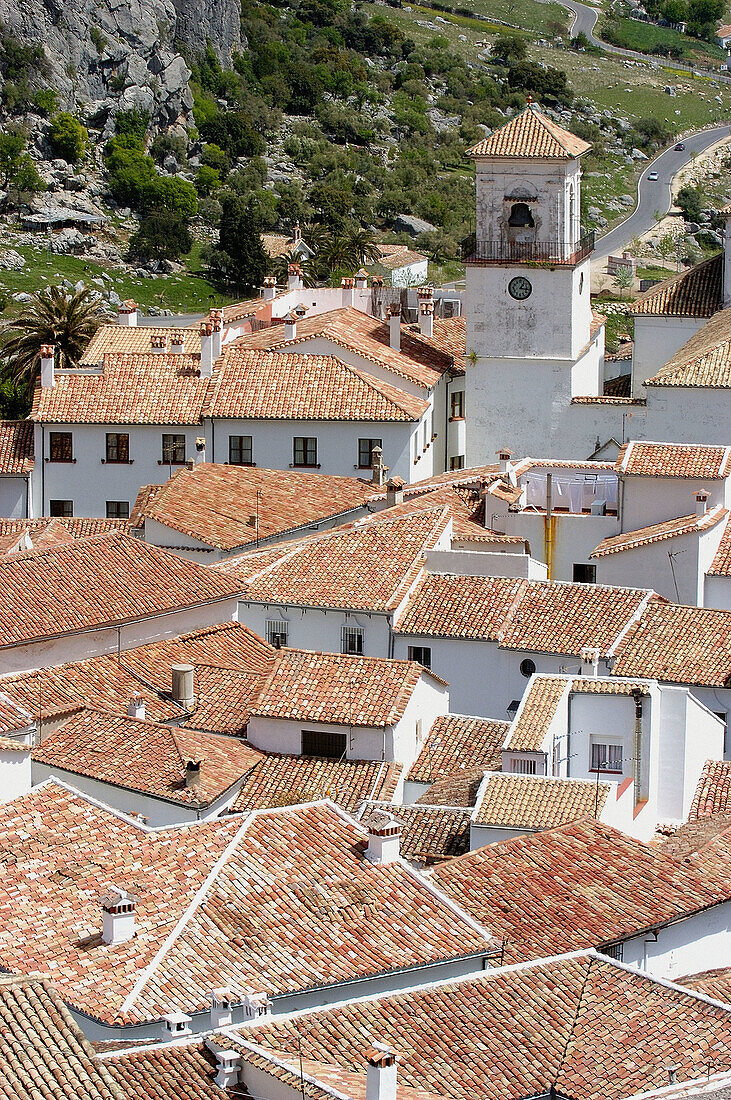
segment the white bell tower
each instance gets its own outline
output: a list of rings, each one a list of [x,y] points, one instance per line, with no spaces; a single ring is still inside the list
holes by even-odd
[[[582,234],[580,219],[581,157],[591,146],[545,117],[530,100],[525,110],[468,151],[476,166],[476,231],[462,244],[467,273],[466,408],[468,465],[490,462],[506,438],[515,453],[549,456],[557,449],[564,451],[569,440],[550,440],[557,403],[570,405],[571,397],[600,395],[603,337],[593,332],[590,293],[590,259],[594,235]]]

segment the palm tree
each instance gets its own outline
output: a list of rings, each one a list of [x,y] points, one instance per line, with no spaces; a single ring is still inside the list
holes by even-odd
[[[279,283],[286,284],[288,275],[288,269],[291,264],[297,264],[301,267],[302,274],[303,286],[307,288],[314,287],[316,283],[315,275],[308,260],[297,252],[291,251],[276,258],[274,266],[274,273]]]
[[[76,367],[80,361],[83,352],[91,337],[101,324],[110,319],[104,304],[99,297],[86,288],[69,292],[60,287],[45,287],[36,293],[16,316],[2,323],[0,330],[2,337],[2,354],[9,369],[9,376],[16,382],[32,387],[40,367],[40,350],[43,345],[54,344],[56,349],[56,365],[60,368]]]

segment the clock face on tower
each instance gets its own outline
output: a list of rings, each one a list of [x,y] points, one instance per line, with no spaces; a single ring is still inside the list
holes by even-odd
[[[508,283],[508,293],[516,300],[521,301],[527,299],[532,292],[532,285],[528,278],[524,276],[516,276]]]

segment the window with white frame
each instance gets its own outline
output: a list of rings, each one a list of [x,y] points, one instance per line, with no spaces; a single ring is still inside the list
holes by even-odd
[[[341,629],[341,651],[343,654],[356,655],[362,655],[364,651],[364,630],[356,626],[343,626]]]
[[[623,758],[623,752],[622,745],[617,743],[611,743],[591,742],[591,771],[622,772]]]
[[[276,648],[280,648],[288,645],[288,633],[289,625],[287,621],[276,619],[268,619],[266,622],[266,638],[270,645]]]
[[[536,760],[527,758],[513,758],[511,765],[511,770],[513,774],[530,775],[536,775]]]

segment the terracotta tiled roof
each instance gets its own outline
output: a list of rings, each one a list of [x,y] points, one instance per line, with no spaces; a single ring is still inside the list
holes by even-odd
[[[691,821],[714,814],[731,812],[731,761],[708,760],[705,764],[695,792],[689,817]]]
[[[598,473],[614,470],[614,465],[609,462],[586,460],[564,460],[527,457],[515,463],[514,469],[516,476],[520,476],[532,469],[552,469],[585,470]]]
[[[57,769],[185,805],[208,806],[263,759],[263,754],[232,737],[222,737],[154,723],[87,708],[75,714],[33,751],[33,760],[52,769],[55,775]],[[192,787],[185,785],[186,764],[188,760],[201,762],[200,784]]]
[[[31,746],[26,744],[25,743],[6,736],[0,736],[0,748],[4,751],[18,752],[22,753],[31,751]]]
[[[529,834],[476,850],[435,870],[434,882],[505,942],[505,961],[517,961],[615,942],[694,912],[724,898],[729,888],[678,864],[658,846],[647,845],[590,817],[551,830]]]
[[[428,574],[420,581],[408,603],[406,610],[397,623],[398,634],[433,635],[463,638],[477,638],[497,641],[498,635],[512,607],[521,597],[525,582],[516,579]]]
[[[104,356],[103,370],[92,373],[75,371],[57,372],[54,388],[43,388],[37,383],[34,393],[31,419],[48,423],[147,424],[199,424],[211,381],[200,377],[200,358],[186,354],[130,354],[110,353]],[[119,331],[135,332],[133,328]]]
[[[604,539],[589,556],[593,558],[599,558],[678,537],[693,534],[699,534],[711,529],[727,518],[728,509],[717,506],[700,516],[693,514],[655,524]]]
[[[728,389],[731,385],[731,321],[728,310],[721,310],[693,335],[657,373],[646,381],[647,385]]]
[[[112,654],[2,678],[0,682],[0,696],[21,707],[30,721],[39,716],[68,714],[86,705],[125,715],[131,697],[141,697],[146,707],[147,718],[153,721],[180,720],[185,711],[171,699],[171,664],[188,662],[194,666],[196,705],[188,722],[188,728],[242,734],[246,729],[251,701],[258,692],[263,674],[267,671],[274,649],[247,628],[235,622],[229,622],[170,639],[151,643],[124,652],[120,661]],[[18,714],[0,705],[0,733],[20,728]]]
[[[504,747],[515,751],[540,752],[551,722],[555,716],[561,699],[570,687],[570,682],[567,678],[535,675],[531,680],[527,690],[524,695]]]
[[[146,1048],[142,1050],[129,1049],[119,1052],[109,1052],[98,1059],[122,1091],[125,1100],[166,1100],[224,1100],[232,1094],[213,1083],[216,1073],[216,1059],[205,1043],[198,1041]]]
[[[6,420],[0,422],[0,475],[14,475],[25,476],[34,468],[34,430],[32,422],[28,420]]]
[[[642,406],[646,405],[646,398],[640,398],[626,397],[618,396],[601,395],[597,396],[576,396],[571,398],[571,404],[602,405],[629,406]]]
[[[5,1100],[69,1100],[73,1095],[87,1100],[132,1100],[117,1084],[105,1066],[97,1061],[92,1047],[48,981],[3,975],[0,979],[0,1062],[2,1069],[0,1096]]]
[[[613,668],[614,675],[633,677],[648,677],[671,683],[726,686],[731,676],[731,611],[675,605],[658,600],[650,600],[639,621],[630,627],[617,649],[617,658]]]
[[[701,478],[706,480],[727,478],[731,473],[731,447],[668,443],[631,441],[623,446],[619,453],[615,466],[617,472],[627,476],[633,475],[659,477]]]
[[[349,812],[355,812],[366,799],[392,799],[401,773],[400,764],[361,760],[335,760],[315,757],[262,754],[262,758],[245,779],[232,807],[233,811],[240,812],[328,798]]]
[[[379,257],[373,267],[378,267],[390,271],[396,270],[403,267],[422,262],[427,259],[426,255],[417,252],[404,245],[378,244]]]
[[[437,508],[432,511],[393,519],[375,517],[307,539],[281,545],[259,554],[242,554],[217,563],[212,569],[226,574],[241,585],[242,597],[253,601],[383,611],[397,607],[423,569],[426,551],[435,545],[450,519],[445,509]]]
[[[681,317],[710,317],[722,307],[722,288],[723,252],[653,287],[637,298],[630,310],[635,315],[655,315]]]
[[[551,778],[546,776],[496,773],[486,775],[472,821],[476,825],[536,830],[554,828],[587,816],[600,817],[610,792],[610,785],[589,780]]]
[[[433,677],[416,662],[373,657],[363,657],[281,648],[274,660],[270,674],[262,687],[251,714],[257,717],[374,727],[387,727],[396,724],[402,718],[407,704],[422,675]]]
[[[710,970],[681,978],[679,984],[691,990],[727,1004],[731,1003],[731,967]]]
[[[293,248],[296,243],[294,239],[284,234],[262,234],[261,237],[263,247],[270,257],[275,258],[288,254]]]
[[[731,576],[731,518],[726,523],[715,557],[710,567],[707,571],[707,575],[726,576]]]
[[[38,551],[29,551],[0,561],[0,584],[4,594],[0,617],[0,648],[163,613],[235,596],[239,587],[233,580],[119,532],[114,532]]]
[[[147,501],[138,499],[135,522],[138,526],[150,519],[211,546],[228,550],[249,545],[303,526],[311,526],[365,505],[374,495],[373,486],[363,480],[295,471],[276,471],[256,468],[204,463],[178,472]]]
[[[479,790],[484,777],[484,770],[480,768],[473,768],[463,771],[455,772],[435,781],[431,787],[417,799],[417,804],[440,806],[473,808],[476,802]]]
[[[295,339],[286,338],[283,325],[276,325],[239,338],[235,345],[245,348],[277,349],[294,347],[301,342],[317,338],[327,340],[335,346],[346,349],[425,389],[431,389],[451,365],[453,356],[402,329],[400,351],[390,348],[389,325],[352,307],[345,307],[298,321]]]
[[[115,324],[105,324],[100,327],[92,337],[82,356],[81,366],[89,366],[100,365],[107,354],[123,355],[132,354],[143,356],[150,352],[152,336],[163,337],[169,341],[171,328],[161,326],[122,326]],[[201,343],[198,324],[193,327],[185,329],[185,355],[200,355]]]
[[[7,552],[15,552],[23,535],[27,533],[33,549],[40,549],[71,542],[77,539],[118,531],[127,532],[130,527],[129,521],[78,517],[66,518],[55,517],[31,519],[0,519],[0,539],[7,540]]]
[[[302,1014],[291,1020],[276,1020],[240,1034],[274,1052],[296,1058],[299,1043],[310,1058],[362,1074],[364,1050],[375,1037],[400,1053],[399,1088],[425,1088],[457,1100],[515,1100],[529,1096],[543,1096],[551,1090],[575,1100],[614,1100],[667,1084],[669,1063],[676,1065],[679,1080],[706,1079],[708,1047],[714,1045],[714,1068],[719,1071],[731,1066],[731,1016],[728,1011],[588,952],[568,957],[541,960],[528,966],[499,968],[442,985],[424,987]],[[597,1074],[597,1051],[605,1065],[617,1067],[618,1073]]]
[[[422,490],[420,494],[405,492],[403,502],[378,513],[383,518],[393,518],[439,507],[448,508],[452,518],[452,540],[482,544],[482,550],[488,545],[526,545],[526,538],[515,535],[505,535],[493,531],[484,525],[484,503],[480,489],[465,485],[436,485],[433,489]]]
[[[447,714],[437,718],[425,738],[420,753],[408,772],[407,779],[416,783],[433,783],[441,778],[477,768],[499,770],[501,762],[501,748],[509,726],[506,722],[455,714]]]
[[[267,300],[260,296],[259,297],[232,304],[222,307],[222,319],[224,325],[229,325],[245,318],[254,317],[267,304]],[[275,295],[275,299],[281,296],[281,291],[280,294]]]
[[[205,409],[205,416],[220,419],[261,419],[402,422],[418,421],[428,408],[426,401],[347,363],[330,354],[284,354],[252,349],[235,342],[225,349],[219,362]]]
[[[463,314],[453,318],[433,318],[433,332],[431,337],[421,336],[418,324],[410,325],[408,331],[414,338],[422,341],[452,356],[456,367],[461,369],[465,366],[463,362],[466,351],[466,318]]]
[[[401,825],[400,853],[407,860],[423,863],[434,863],[464,854],[469,848],[471,814],[469,810],[455,807],[417,804],[395,806],[383,801],[372,801],[364,804],[359,818],[367,826],[371,812],[386,812]]]
[[[563,128],[530,105],[526,109],[467,151],[467,155],[474,158],[489,157],[512,157],[568,160],[580,156],[590,149],[591,145]]]

